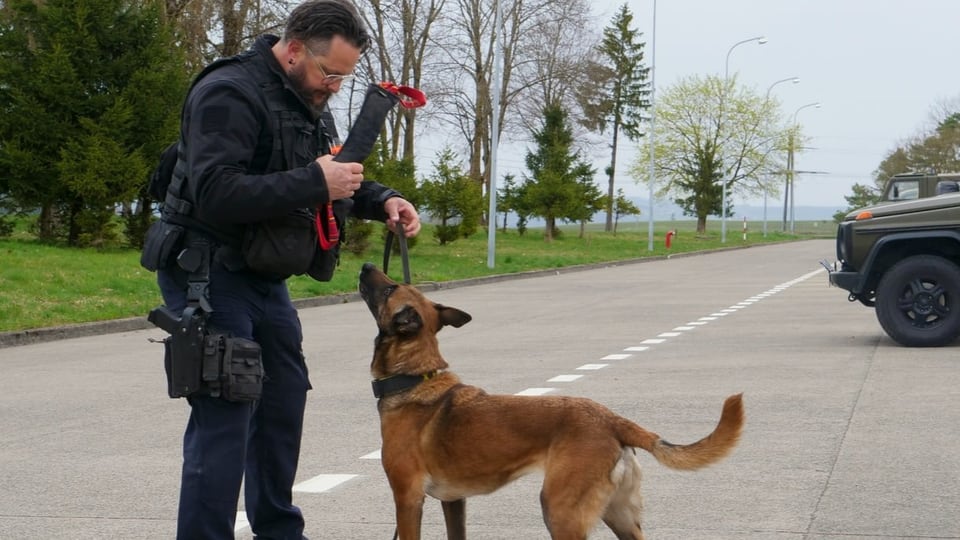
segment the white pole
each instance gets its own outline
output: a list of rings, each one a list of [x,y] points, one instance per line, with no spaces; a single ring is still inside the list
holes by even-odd
[[[488,193],[489,200],[488,221],[488,249],[487,266],[491,269],[495,267],[495,243],[497,219],[496,193],[497,165],[497,160],[499,140],[499,115],[501,84],[500,59],[501,21],[501,11],[502,3],[497,0],[494,26],[493,77],[491,84],[492,95],[491,128],[490,175]]]
[[[723,83],[724,83],[723,93],[721,95],[721,103],[720,114],[721,120],[719,129],[723,129],[723,106],[728,89],[729,73],[729,58],[734,49],[740,45],[751,42],[756,41],[761,45],[767,43],[767,39],[763,36],[758,36],[737,42],[729,48],[726,55],[724,77]],[[722,183],[721,220],[721,243],[726,243],[726,226],[727,216],[726,212],[727,198],[727,180],[725,174]]]
[[[655,137],[654,133],[655,119],[655,109],[654,105],[655,95],[655,52],[656,12],[656,0],[653,1],[653,13],[651,37],[651,52],[650,85],[651,89],[650,96],[650,110],[651,114],[648,145],[650,154],[649,159],[649,178],[648,233],[648,251],[654,251],[654,198],[655,164]]]

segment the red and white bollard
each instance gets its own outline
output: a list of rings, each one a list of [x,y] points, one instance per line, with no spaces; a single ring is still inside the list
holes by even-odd
[[[745,216],[743,219],[743,227],[742,232],[743,236],[742,237],[745,242],[747,239],[747,219]]]

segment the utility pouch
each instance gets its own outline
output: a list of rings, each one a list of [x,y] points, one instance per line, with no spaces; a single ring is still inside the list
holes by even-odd
[[[244,235],[242,249],[244,260],[249,269],[266,276],[283,279],[293,275],[305,274],[313,262],[318,243],[313,212],[307,209],[299,209],[282,217],[257,223],[248,227]]]
[[[331,280],[336,268],[339,263],[339,255],[340,249],[339,244],[328,250],[317,249],[307,273],[310,277],[318,281],[325,282]]]
[[[220,376],[221,396],[226,400],[234,402],[249,402],[258,400],[261,396],[264,378],[264,373],[261,356],[261,347],[254,341],[242,338],[221,336],[222,349],[221,378]]]
[[[184,227],[170,223],[161,219],[154,222],[149,228],[145,236],[143,250],[141,254],[140,263],[142,267],[150,271],[167,268],[172,264],[173,254],[179,251],[185,231]]]

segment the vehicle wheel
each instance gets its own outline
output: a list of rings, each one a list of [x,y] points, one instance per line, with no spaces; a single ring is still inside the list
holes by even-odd
[[[946,345],[955,340],[960,332],[960,267],[945,258],[929,255],[919,255],[904,259],[889,269],[879,283],[876,293],[876,315],[885,332],[899,344],[910,347],[933,347]]]

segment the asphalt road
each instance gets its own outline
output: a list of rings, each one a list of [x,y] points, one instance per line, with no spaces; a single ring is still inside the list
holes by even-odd
[[[667,470],[642,452],[647,540],[960,539],[960,360],[957,347],[907,350],[885,337],[870,309],[846,301],[844,291],[830,287],[817,261],[834,254],[831,240],[759,247],[434,291],[430,298],[472,313],[473,323],[439,334],[444,356],[464,381],[497,393],[543,392],[591,397],[675,443],[692,442],[713,429],[725,395],[744,391],[747,414],[746,432],[737,451],[723,463],[693,474]],[[146,330],[0,348],[0,538],[170,539],[175,531],[181,436],[188,410],[185,401],[166,398],[160,347],[147,341],[163,332]],[[390,539],[394,529],[392,499],[378,459],[379,427],[367,370],[376,328],[364,304],[353,302],[301,310],[312,383],[295,502],[302,507],[311,539]],[[468,500],[468,533],[472,539],[546,539],[538,504],[539,477],[533,474],[494,494]],[[429,499],[424,518],[425,539],[444,538],[439,504]],[[236,538],[249,540],[253,533],[240,520]],[[591,538],[613,539],[611,532],[600,527]]]

